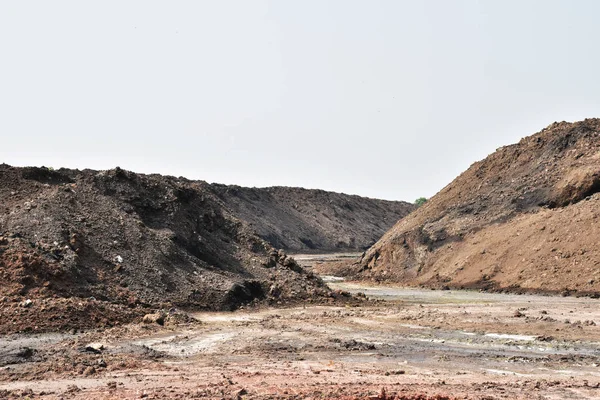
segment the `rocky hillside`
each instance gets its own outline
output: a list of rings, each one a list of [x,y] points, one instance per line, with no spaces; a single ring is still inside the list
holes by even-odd
[[[406,284],[456,288],[473,287],[492,290],[541,291],[598,295],[600,291],[600,150],[600,119],[590,119],[576,123],[555,123],[516,144],[501,148],[484,160],[474,164],[420,208],[399,222],[365,253],[361,260],[346,272],[358,278],[401,282]]]
[[[372,245],[391,227],[414,209],[414,205],[404,202],[379,200],[319,190],[283,187],[259,188],[245,188],[237,186],[211,185],[211,188],[235,215],[248,222],[258,235],[276,247],[295,252],[363,251]]]
[[[328,295],[329,291],[318,278],[300,268],[294,260],[277,251],[232,212],[207,183],[156,175],[141,175],[118,169],[103,171],[32,168],[16,168],[0,164],[0,312],[6,316],[1,329],[25,323],[24,328],[36,330],[46,327],[93,326],[131,318],[142,307],[192,307],[198,309],[228,310],[252,301],[284,302],[290,300],[313,299]]]

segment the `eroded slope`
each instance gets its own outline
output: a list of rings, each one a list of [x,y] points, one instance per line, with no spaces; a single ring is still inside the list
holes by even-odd
[[[535,290],[558,292],[600,293],[600,228],[598,218],[600,211],[600,136],[600,119],[588,119],[577,123],[555,123],[536,134],[523,139],[517,144],[501,148],[484,160],[474,164],[423,206],[399,222],[376,243],[349,272],[356,277],[438,287],[478,287],[490,289]]]

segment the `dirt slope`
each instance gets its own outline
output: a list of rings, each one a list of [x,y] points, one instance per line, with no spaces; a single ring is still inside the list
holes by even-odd
[[[258,235],[276,247],[291,251],[315,251],[319,252],[336,251],[362,251],[372,245],[391,227],[414,209],[414,205],[406,202],[380,200],[319,190],[285,187],[255,188],[245,188],[237,186],[211,185],[211,189],[216,193],[239,218],[249,222]]]
[[[180,178],[136,174],[119,169],[104,171],[51,170],[44,168],[17,168],[0,164],[0,314],[10,316],[0,326],[30,328],[84,326],[114,323],[144,312],[140,307],[192,307],[196,309],[232,309],[255,299],[275,302],[328,296],[329,291],[318,278],[300,268],[294,261],[259,237],[244,222],[233,215],[205,182],[193,182]]]
[[[600,119],[589,119],[578,123],[555,123],[536,134],[523,139],[517,144],[501,148],[484,160],[474,164],[423,206],[398,223],[377,242],[348,273],[358,278],[400,282],[411,285],[423,285],[435,287],[476,287],[494,290],[539,291],[600,294],[600,226],[600,137]]]

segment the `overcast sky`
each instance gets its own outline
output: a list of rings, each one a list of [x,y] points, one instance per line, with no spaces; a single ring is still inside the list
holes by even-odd
[[[388,1],[260,0],[220,1],[6,1],[0,2],[0,164],[107,169],[117,166],[139,172],[154,172],[210,181],[251,186],[302,186],[382,198],[409,200],[434,194],[469,166],[503,145],[510,144],[556,121],[573,121],[600,115],[600,2],[592,0]]]

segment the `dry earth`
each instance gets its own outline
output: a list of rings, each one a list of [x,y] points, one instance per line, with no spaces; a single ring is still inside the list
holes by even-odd
[[[577,123],[554,123],[535,135],[524,138],[517,144],[500,148],[484,160],[476,163],[417,210],[400,221],[361,257],[360,261],[339,271],[355,278],[438,288],[478,288],[495,291],[528,292],[547,292],[582,295],[600,296],[600,214],[600,119],[588,119]]]
[[[592,399],[600,397],[600,309],[597,299],[584,298],[484,293],[470,291],[435,291],[341,282],[327,278],[334,289],[365,293],[372,300],[351,306],[304,306],[278,309],[268,308],[241,309],[234,312],[205,312],[193,314],[197,322],[176,314],[163,326],[152,324],[134,324],[73,334],[11,335],[0,339],[0,398],[93,399],[175,398],[248,399],[541,399]]]
[[[415,209],[413,204],[401,201],[388,201],[320,190],[286,187],[248,188],[213,184],[209,186],[239,218],[249,222],[258,235],[269,242],[273,246],[291,252],[305,252],[310,251],[318,253],[348,251],[363,251],[372,245],[399,220]]]

